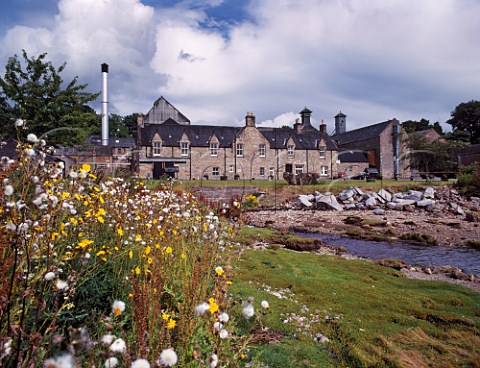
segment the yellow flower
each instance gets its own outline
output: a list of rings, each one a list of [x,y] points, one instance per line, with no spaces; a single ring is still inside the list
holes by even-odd
[[[131,249],[129,252],[129,258],[132,259],[133,259],[133,252]]]
[[[98,223],[99,222],[103,224],[105,222],[103,217],[101,216],[97,216]]]
[[[228,285],[232,285],[232,281],[227,281],[226,284]]]
[[[166,254],[171,254],[173,250],[170,246],[168,246],[165,251]]]
[[[123,230],[120,228],[119,229],[118,227],[117,232],[120,236],[123,236]]]
[[[97,177],[93,174],[92,174],[87,175],[91,178],[96,179]]]
[[[61,195],[62,199],[65,199],[70,197],[70,193],[67,192],[63,192]]]
[[[170,315],[166,313],[164,313],[162,314],[162,318],[164,321],[168,321],[170,319]]]
[[[142,236],[139,234],[138,233],[135,237],[135,241],[137,241],[137,242],[142,240]]]
[[[101,208],[99,208],[98,212],[97,210],[97,215],[101,215],[99,216],[106,214],[106,213],[105,209]]]
[[[51,235],[51,240],[56,240],[54,239],[58,238],[59,234],[58,232],[53,232]]]
[[[90,172],[91,168],[92,167],[88,164],[83,164],[81,170],[82,171],[86,172]]]
[[[102,250],[98,252],[97,253],[96,255],[98,256],[106,254],[106,252]]]
[[[76,218],[72,217],[71,216],[70,221],[71,223],[76,226],[78,224],[78,220]]]
[[[145,255],[148,256],[149,255],[151,251],[151,247],[149,246],[147,246],[145,250]]]
[[[135,269],[135,272],[138,276],[141,272],[141,269],[137,266]]]
[[[222,276],[223,272],[224,272],[222,267],[219,266],[215,268],[215,271],[218,276]]]
[[[89,245],[90,245],[94,243],[94,241],[86,239],[83,239],[77,246],[76,248],[80,248],[83,249]]]
[[[182,259],[186,259],[186,254],[183,252],[182,251],[181,257]]]
[[[175,327],[176,323],[176,321],[172,319],[170,319],[167,325],[168,330],[169,329],[173,329]]]
[[[153,259],[150,257],[148,257],[147,262],[148,264],[152,264],[153,263]]]
[[[102,204],[104,203],[104,200],[102,196],[99,196],[99,199]]]
[[[213,314],[218,311],[219,307],[217,303],[212,299],[214,298],[212,298],[208,301],[210,301],[210,305],[209,310],[211,314]]]

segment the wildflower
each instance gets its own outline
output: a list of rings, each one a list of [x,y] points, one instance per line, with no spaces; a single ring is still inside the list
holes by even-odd
[[[227,323],[229,320],[229,315],[227,313],[223,312],[219,315],[219,321],[223,323]]]
[[[70,354],[65,354],[55,358],[51,358],[44,361],[43,366],[46,368],[74,368],[75,366],[73,358]]]
[[[217,354],[213,354],[210,357],[210,359],[209,363],[210,367],[214,368],[217,367],[218,363],[218,358]]]
[[[115,340],[114,340],[112,344],[110,346],[110,351],[114,353],[124,353],[126,350],[126,344],[124,340],[120,338],[119,338]]]
[[[166,313],[164,313],[162,314],[162,318],[164,321],[168,321],[170,317],[170,315]]]
[[[222,267],[219,266],[215,268],[215,271],[218,276],[222,276],[223,272],[224,272]]]
[[[223,339],[227,338],[229,334],[227,330],[225,329],[221,329],[219,333],[220,338]]]
[[[34,149],[30,148],[26,151],[27,156],[32,157],[36,155],[34,154],[36,154]]]
[[[269,303],[265,300],[264,299],[261,303],[262,308],[267,309],[269,308]]]
[[[24,124],[26,122],[22,119],[17,119],[15,122],[15,127],[22,127]]]
[[[104,367],[107,368],[112,368],[116,367],[119,363],[118,359],[115,357],[109,357],[105,362]]]
[[[111,345],[115,338],[115,336],[110,334],[106,334],[101,338],[100,342],[105,345]]]
[[[0,348],[0,361],[11,353],[12,338],[8,338],[8,340],[4,343],[3,348],[3,352]]]
[[[251,318],[254,314],[254,308],[252,304],[248,304],[243,308],[242,312],[243,316],[248,319],[249,318]]]
[[[45,274],[44,279],[48,281],[49,281],[53,280],[56,276],[54,272],[49,272]]]
[[[172,319],[170,319],[167,325],[167,329],[173,329],[175,327],[176,323],[176,321]]]
[[[170,367],[176,364],[178,359],[177,355],[173,349],[170,348],[168,349],[163,350],[160,356],[160,363],[163,365]]]
[[[168,246],[165,251],[166,254],[171,254],[173,250],[170,246]]]
[[[13,186],[11,185],[6,185],[4,189],[4,192],[5,196],[11,196],[13,194],[14,190]]]
[[[6,226],[7,231],[8,230],[12,230],[15,231],[16,229],[16,225],[11,222],[8,222]]]
[[[32,133],[31,133],[27,135],[27,141],[33,143],[37,143],[38,141],[38,139],[36,135]]]
[[[59,290],[66,290],[68,287],[68,283],[65,281],[61,280],[57,280],[56,284],[55,282],[55,287]]]
[[[148,361],[144,359],[138,359],[133,362],[132,363],[131,367],[134,368],[150,368],[150,365]]]
[[[80,248],[82,249],[94,243],[94,241],[86,239],[83,239],[77,246],[76,248]]]
[[[125,304],[123,301],[115,300],[112,305],[112,311],[114,315],[120,315],[124,312],[125,308]]]
[[[223,327],[223,324],[218,321],[216,321],[213,326],[215,331],[219,332]]]
[[[210,306],[208,303],[204,302],[203,302],[195,307],[195,312],[196,310],[197,315],[202,316],[206,313],[205,312],[209,310]]]
[[[90,172],[91,168],[92,167],[88,164],[83,164],[80,170],[81,172],[86,173]]]
[[[211,314],[213,314],[218,311],[219,307],[217,303],[215,302],[213,298],[209,299],[210,304],[209,306],[209,310]]]

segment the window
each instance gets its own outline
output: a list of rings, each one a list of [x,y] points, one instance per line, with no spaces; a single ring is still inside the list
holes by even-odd
[[[153,142],[153,155],[156,156],[160,155],[161,153],[161,146],[162,146],[161,142]]]
[[[264,144],[259,144],[259,157],[265,157],[266,155],[266,145]]]
[[[320,158],[325,158],[326,156],[326,147],[324,146],[319,146],[319,154]]]
[[[303,167],[304,169],[303,165],[296,165],[295,168],[295,174],[299,174],[303,173]]]
[[[287,148],[287,153],[288,157],[294,157],[294,146],[292,145],[288,145]]]
[[[229,172],[232,173],[234,172],[234,165],[230,165],[229,168]]]
[[[328,166],[321,166],[321,170],[320,175],[323,176],[328,176]]]
[[[211,143],[210,146],[211,156],[218,156],[218,145],[219,147],[218,143]]]
[[[212,170],[212,176],[218,176],[220,175],[220,171],[219,167],[213,167]]]
[[[184,156],[188,156],[189,154],[189,143],[187,142],[181,142],[180,145],[181,151],[181,155]]]
[[[269,170],[269,176],[273,178],[275,174],[275,171],[274,167],[270,167]]]
[[[236,156],[239,157],[243,157],[244,151],[244,145],[241,143],[237,143],[236,146]]]
[[[265,169],[264,167],[260,167],[259,170],[259,175],[261,176],[265,176]]]

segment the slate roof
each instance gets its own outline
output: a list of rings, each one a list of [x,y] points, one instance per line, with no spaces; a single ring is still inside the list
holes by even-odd
[[[339,160],[343,163],[347,162],[351,163],[355,162],[359,163],[364,162],[368,162],[368,158],[366,156],[362,151],[358,150],[343,150],[339,151],[338,156]]]
[[[141,130],[141,139],[142,145],[150,146],[155,135],[159,135],[164,146],[178,146],[184,133],[187,136],[191,147],[209,147],[211,138],[215,135],[219,141],[219,147],[232,147],[236,137],[245,127],[210,126],[212,125],[183,125],[176,123],[173,119],[169,119],[161,124],[149,124],[144,126]],[[328,150],[337,150],[336,146],[328,134],[317,131],[311,131],[301,134],[296,133],[295,130],[288,128],[257,128],[269,143],[272,149],[278,149],[285,148],[288,140],[292,138],[297,149],[318,149],[318,142],[323,139]]]
[[[380,135],[393,120],[389,120],[384,122],[372,125],[362,128],[350,131],[343,133],[333,135],[332,138],[340,145],[361,141],[369,139],[378,138]]]
[[[108,147],[123,148],[133,148],[135,145],[135,139],[133,138],[121,138],[109,137]],[[90,145],[101,145],[101,136],[97,135],[92,135],[87,139],[87,143]]]

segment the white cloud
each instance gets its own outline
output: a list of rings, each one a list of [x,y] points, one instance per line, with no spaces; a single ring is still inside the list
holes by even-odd
[[[316,0],[251,0],[249,7],[251,20],[233,24],[227,29],[219,30],[205,29],[202,25],[207,21],[208,7],[223,4],[222,0],[183,1],[168,9],[154,9],[135,0],[61,0],[51,28],[12,27],[2,41],[3,58],[9,56],[23,48],[34,55],[45,51],[58,63],[66,61],[68,70],[88,82],[94,91],[100,90],[100,63],[110,63],[111,108],[122,114],[149,110],[155,99],[163,95],[193,121],[203,121],[219,124],[236,124],[243,121],[246,111],[254,111],[258,122],[284,125],[292,123],[304,105],[313,110],[313,119],[317,124],[322,119],[333,127],[333,116],[340,110],[347,114],[349,127],[357,127],[396,117],[401,120],[426,118],[432,121],[445,121],[458,103],[478,98],[478,86],[480,82],[480,53],[477,38],[480,33],[480,3],[473,0],[391,0],[375,1],[353,0],[338,1]]]

